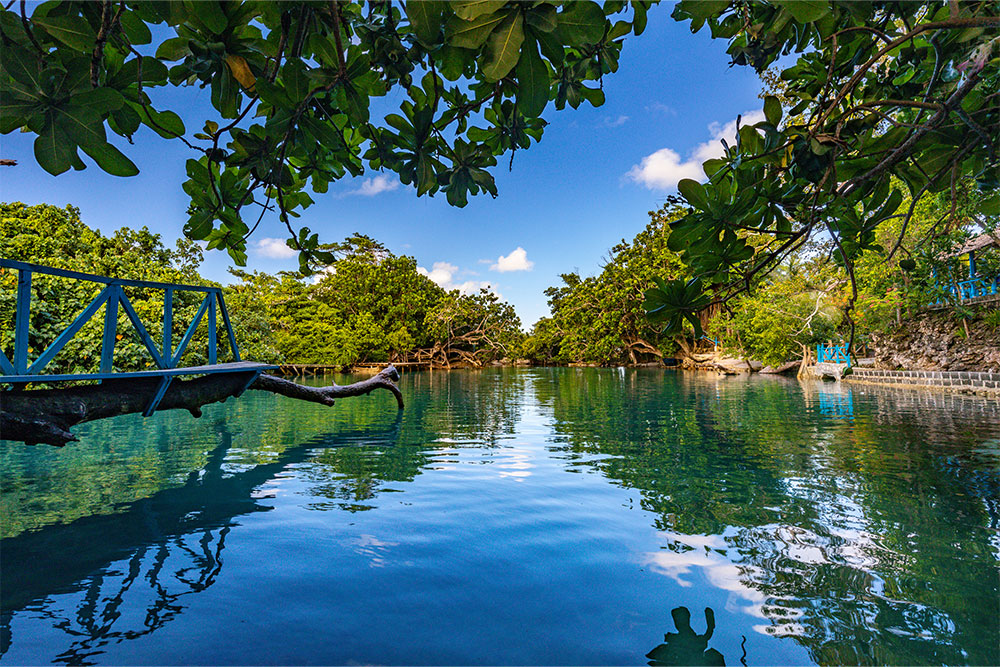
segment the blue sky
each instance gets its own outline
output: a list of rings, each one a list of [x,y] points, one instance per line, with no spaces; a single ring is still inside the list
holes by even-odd
[[[395,253],[413,255],[431,278],[447,287],[472,289],[486,283],[514,305],[526,328],[548,312],[543,290],[559,282],[558,274],[578,270],[585,276],[596,273],[609,248],[622,239],[630,239],[648,223],[648,211],[659,208],[679,178],[699,176],[700,159],[719,149],[719,138],[729,133],[737,115],[760,110],[760,82],[750,68],[729,68],[724,41],[711,41],[706,30],[696,35],[669,17],[669,5],[652,9],[647,30],[639,37],[627,37],[618,73],[605,78],[606,104],[556,111],[550,102],[543,116],[549,123],[541,142],[517,153],[510,173],[504,157],[494,171],[500,197],[475,196],[464,209],[450,207],[443,196],[416,198],[415,190],[399,185],[396,175],[372,173],[332,185],[328,195],[315,195],[316,202],[297,222],[319,232],[321,239],[333,242],[357,231],[375,237]],[[134,146],[118,143],[142,171],[136,178],[116,178],[93,167],[52,177],[34,163],[31,134],[14,133],[0,137],[0,156],[19,160],[18,167],[2,169],[0,200],[79,206],[85,223],[107,234],[122,226],[147,227],[161,234],[170,246],[181,234],[188,200],[181,189],[188,150],[179,142],[164,140],[142,128]],[[275,218],[266,218],[250,241],[248,268],[267,271],[293,270],[298,263],[283,245],[283,226]],[[206,116],[208,91],[191,88],[160,97],[183,116],[189,134],[198,130]],[[207,252],[203,272],[209,278],[229,283],[230,258],[224,252]]]

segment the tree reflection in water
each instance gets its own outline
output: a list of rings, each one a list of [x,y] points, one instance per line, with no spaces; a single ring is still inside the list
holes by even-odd
[[[18,525],[40,527],[0,539],[3,562],[0,574],[0,657],[11,648],[13,614],[28,609],[68,636],[72,643],[54,659],[69,664],[91,664],[104,646],[152,634],[184,610],[183,597],[209,589],[221,572],[226,537],[240,516],[273,509],[259,500],[269,496],[260,487],[293,472],[309,482],[312,509],[367,510],[388,482],[411,481],[429,465],[428,446],[447,433],[444,449],[467,443],[492,446],[514,434],[524,382],[507,380],[484,385],[477,373],[440,373],[412,376],[407,408],[386,425],[386,406],[364,401],[338,403],[338,427],[330,432],[328,409],[269,410],[267,419],[249,420],[243,412],[255,410],[250,399],[213,406],[209,430],[218,441],[198,468],[189,471],[181,484],[160,489],[134,501],[134,483],[120,461],[86,461],[87,465],[67,472],[80,477],[108,465],[114,469],[103,478],[105,489],[92,483],[69,483],[83,492],[110,497],[87,498],[68,515],[59,513],[65,490],[56,484],[41,490],[26,472],[34,506],[57,509],[41,516],[18,516]],[[164,413],[157,427],[139,431],[150,442],[138,443],[136,461],[147,465],[153,457],[156,482],[163,484],[171,477],[167,452],[182,466],[197,461],[198,443],[182,443],[163,425],[174,417],[190,430],[206,425],[204,419],[193,426],[186,416]],[[255,443],[251,450],[235,447],[230,424],[239,424],[243,431],[241,441]],[[117,436],[111,425],[106,433],[99,424],[91,440],[113,442]],[[74,607],[59,609],[52,602],[38,603],[67,592]],[[6,486],[27,496],[19,483],[16,466],[12,466]],[[113,506],[112,513],[85,515],[86,509]],[[67,457],[82,456],[82,448],[63,452]]]
[[[11,623],[14,613],[30,607],[71,638],[71,645],[53,660],[70,664],[93,664],[92,658],[101,652],[101,647],[151,634],[183,611],[182,597],[206,590],[215,582],[222,568],[226,537],[240,516],[272,509],[258,502],[260,486],[281,475],[288,467],[307,460],[319,452],[361,437],[390,447],[399,440],[401,420],[399,416],[389,429],[348,430],[312,438],[282,452],[274,462],[258,465],[234,474],[225,474],[225,458],[233,443],[224,419],[215,424],[221,435],[220,444],[210,452],[205,468],[190,473],[182,486],[166,489],[133,503],[116,514],[85,517],[66,524],[53,524],[0,541],[3,562],[0,584],[3,594],[0,611],[0,657],[12,645]],[[32,604],[60,593],[82,593],[74,607],[60,610],[49,604],[43,607]],[[135,605],[144,606],[145,612],[136,614]],[[125,563],[121,570],[111,569],[115,563]],[[141,619],[141,625],[125,627]]]
[[[78,583],[84,594],[78,607],[60,618],[52,607],[45,611],[54,626],[73,638],[70,647],[55,657],[52,661],[75,665],[96,664],[90,659],[102,653],[102,647],[121,641],[136,639],[156,631],[184,610],[183,597],[206,589],[213,584],[222,567],[221,554],[230,526],[216,530],[208,529],[188,535],[177,536],[153,546],[139,548],[129,560],[125,572],[109,570],[93,574]],[[138,599],[146,600],[147,607],[144,617],[122,614],[123,608]],[[123,618],[142,619],[141,627],[132,628],[124,627]]]
[[[756,629],[773,636],[790,637],[805,647],[818,664],[997,664],[1000,660],[1000,627],[996,624],[999,470],[976,459],[1000,431],[1000,406],[992,400],[908,390],[798,382],[779,379],[683,375],[664,383],[659,372],[636,371],[622,374],[594,369],[572,369],[568,373],[537,376],[535,391],[554,416],[552,449],[571,470],[585,466],[638,493],[665,541],[661,553],[650,555],[647,565],[689,587],[682,574],[696,565],[750,603],[747,610],[770,621]]]
[[[272,509],[261,486],[289,474],[302,478],[307,508],[365,511],[393,484],[452,465],[462,447],[484,449],[483,462],[514,438],[527,438],[557,474],[592,470],[614,485],[635,490],[661,549],[648,557],[649,570],[677,579],[680,586],[704,585],[728,592],[732,605],[719,614],[747,612],[754,631],[796,642],[819,664],[1000,663],[1000,631],[996,623],[998,526],[1000,408],[986,400],[847,386],[805,385],[782,380],[672,376],[659,372],[584,369],[534,369],[408,375],[406,416],[388,424],[383,407],[373,402],[343,403],[332,426],[329,410],[280,410],[248,398],[219,407],[208,441],[180,442],[165,429],[98,462],[72,467],[85,448],[60,452],[65,469],[47,476],[13,462],[16,455],[2,451],[5,538],[0,543],[0,656],[10,649],[14,614],[44,615],[70,642],[59,646],[58,661],[80,664],[97,661],[103,647],[148,635],[179,616],[193,594],[210,588],[220,575],[227,535],[243,516]],[[648,657],[661,663],[722,664],[722,656],[709,649],[714,613],[706,612],[706,633],[695,633],[685,608],[674,609],[675,630]],[[527,430],[519,422],[529,401],[538,415]],[[136,468],[153,481],[136,493]],[[633,648],[639,658],[649,637]],[[148,432],[132,426],[138,440]],[[726,648],[724,632],[714,640]]]

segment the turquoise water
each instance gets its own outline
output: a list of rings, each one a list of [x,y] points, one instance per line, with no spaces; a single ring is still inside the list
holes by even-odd
[[[119,418],[78,428],[82,441],[62,449],[2,444],[0,663],[137,664],[706,664],[1000,664],[1000,404],[985,399],[856,386],[808,385],[780,378],[740,378],[625,369],[506,369],[405,374],[401,383],[408,407],[399,415],[389,394],[346,400],[329,409],[257,392],[206,409],[200,420],[181,412]]]

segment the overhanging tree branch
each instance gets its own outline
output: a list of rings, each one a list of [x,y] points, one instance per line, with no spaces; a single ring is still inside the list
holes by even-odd
[[[63,389],[17,390],[2,392],[0,403],[0,433],[4,439],[36,444],[65,445],[78,439],[69,429],[78,424],[125,414],[143,413],[157,389],[159,380],[155,378],[108,380],[97,386],[82,386]],[[247,373],[208,375],[190,380],[173,380],[160,403],[157,410],[184,409],[199,418],[202,406],[239,395],[244,388],[274,393],[291,398],[332,406],[336,399],[365,395],[379,389],[389,390],[395,396],[399,410],[405,406],[397,383],[399,376],[397,370],[391,365],[374,376],[350,385],[332,385],[325,387],[309,387],[263,373],[247,388]]]

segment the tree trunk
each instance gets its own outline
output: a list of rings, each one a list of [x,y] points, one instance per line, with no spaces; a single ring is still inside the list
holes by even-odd
[[[158,388],[159,378],[140,378],[136,379],[107,380],[99,385],[79,386],[62,389],[0,391],[0,438],[34,444],[64,445],[78,439],[68,429],[78,424],[119,415],[144,412]],[[389,390],[395,395],[399,409],[404,407],[403,398],[396,384],[399,378],[397,370],[391,365],[369,378],[346,386],[309,387],[263,373],[246,388],[250,376],[246,373],[212,374],[189,380],[173,379],[157,409],[186,409],[195,417],[201,416],[201,406],[241,394],[244,388],[275,393],[296,399],[333,406],[335,399],[363,395],[380,388]]]

